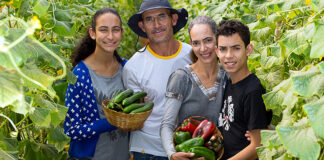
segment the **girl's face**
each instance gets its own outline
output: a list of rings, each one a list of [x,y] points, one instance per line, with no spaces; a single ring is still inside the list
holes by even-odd
[[[92,39],[96,40],[96,50],[99,50],[108,53],[113,53],[119,45],[122,38],[123,30],[121,26],[121,22],[119,18],[115,15],[112,13],[105,13],[97,17],[96,22],[95,33],[92,27],[90,30],[90,35]]]
[[[208,24],[195,24],[190,31],[191,40],[189,41],[191,45],[195,55],[198,57],[198,61],[204,63],[208,64],[209,63],[215,63],[217,60],[216,51],[215,53],[216,41],[215,36],[211,28]]]

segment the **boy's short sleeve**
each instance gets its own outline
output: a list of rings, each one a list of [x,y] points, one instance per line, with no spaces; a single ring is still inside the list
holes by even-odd
[[[183,69],[178,69],[170,75],[167,85],[166,93],[166,97],[175,98],[181,101],[182,101],[185,95],[187,95],[187,89],[190,81],[188,76],[186,72],[187,71],[181,70]]]
[[[262,93],[263,95],[264,91],[259,89],[248,94],[244,101],[244,106],[248,106],[248,107],[244,109],[244,114],[245,120],[247,123],[247,128],[248,130],[261,129],[265,129],[270,123],[272,116],[272,112],[270,111],[266,111],[266,108],[262,98]]]

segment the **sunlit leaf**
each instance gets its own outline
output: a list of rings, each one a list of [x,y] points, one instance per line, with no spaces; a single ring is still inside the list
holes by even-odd
[[[34,83],[26,79],[24,79],[25,83],[24,85],[32,88],[38,88],[44,90],[54,91],[52,87],[52,86],[54,79],[55,78],[42,72],[36,65],[32,63],[28,63],[27,65],[26,63],[22,69],[23,73],[24,73],[30,78],[36,81],[41,84],[47,88],[42,88]]]
[[[315,160],[319,157],[320,151],[320,146],[317,142],[317,139],[312,128],[303,126],[297,126],[299,127],[291,126],[278,126],[276,129],[279,135],[281,141],[288,152],[289,153],[296,157],[298,157],[304,160]]]
[[[30,113],[30,119],[36,124],[41,127],[49,128],[50,126],[51,118],[50,113],[50,109],[44,108],[36,107],[33,109],[35,109],[34,111]]]
[[[304,108],[307,114],[307,116],[311,124],[312,129],[313,128],[315,133],[319,136],[324,139],[324,129],[323,125],[324,119],[324,99],[323,96],[320,100],[310,103],[304,105]]]
[[[262,130],[261,133],[261,143],[263,146],[271,149],[278,146],[282,144],[280,141],[279,137],[276,131],[277,130]]]
[[[41,16],[44,16],[47,12],[50,5],[50,3],[48,1],[44,0],[38,0],[35,5],[33,9],[33,13],[34,11],[37,15]]]
[[[278,58],[273,56],[268,56],[264,58],[261,58],[261,64],[264,69],[269,69],[276,65],[280,65],[283,61],[283,59],[282,58]]]
[[[293,76],[292,77],[292,82],[293,88],[295,93],[301,95],[301,96],[310,97],[314,95],[322,95],[322,94],[324,90],[324,75],[319,72],[319,70],[315,70],[313,69],[306,72],[301,72],[297,73]]]
[[[16,157],[12,155],[5,151],[3,151],[0,147],[0,159],[7,160],[15,160],[19,157]]]
[[[316,28],[315,23],[311,23],[307,25],[304,29],[305,38],[307,39],[311,39],[313,36],[316,30]]]
[[[0,107],[5,107],[15,102],[16,101],[22,101],[24,96],[23,97],[23,93],[21,85],[22,82],[20,77],[16,74],[7,72],[0,72]]]
[[[322,74],[324,75],[324,62],[322,62],[318,64],[318,67]]]
[[[324,56],[324,37],[321,35],[324,35],[324,24],[320,24],[316,27],[316,31],[312,40],[312,45],[310,57],[313,58],[318,58],[322,56]]]
[[[269,38],[273,30],[274,29],[272,29],[269,27],[265,27],[265,28],[253,30],[251,32],[251,39],[256,40],[264,40]]]
[[[268,110],[269,109],[275,109],[281,106],[282,103],[284,99],[284,92],[283,92],[280,90],[276,90],[269,92],[265,94],[262,96],[265,104]]]
[[[287,57],[293,52],[299,55],[304,53],[303,52],[308,48],[308,43],[307,43],[305,35],[301,27],[300,29],[287,31],[287,35],[284,39],[279,41],[279,43],[283,48],[284,46],[286,51],[285,56]]]

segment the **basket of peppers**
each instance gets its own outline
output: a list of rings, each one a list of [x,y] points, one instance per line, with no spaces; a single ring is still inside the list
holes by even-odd
[[[207,160],[220,160],[224,152],[223,143],[223,138],[220,131],[218,129],[212,122],[205,118],[200,116],[193,116],[187,118],[182,121],[181,125],[175,131],[173,135],[173,143],[177,152],[190,152],[195,154],[194,158],[204,157]]]

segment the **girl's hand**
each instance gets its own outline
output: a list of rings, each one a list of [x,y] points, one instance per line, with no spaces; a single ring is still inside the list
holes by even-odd
[[[177,152],[173,154],[172,154],[170,159],[173,160],[189,160],[189,158],[194,156],[194,153],[189,153],[181,152]]]

